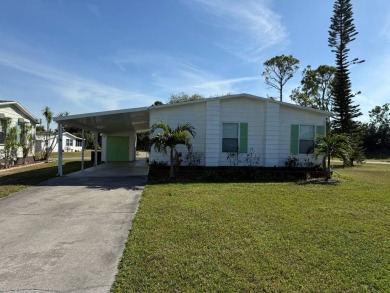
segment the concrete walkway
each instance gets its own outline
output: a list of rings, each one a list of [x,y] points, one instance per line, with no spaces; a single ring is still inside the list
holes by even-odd
[[[146,180],[147,168],[145,161],[138,161],[134,163],[107,163],[62,177],[50,180],[38,186],[31,187],[0,200],[0,292],[108,292],[114,280],[130,227],[138,207],[139,200]]]

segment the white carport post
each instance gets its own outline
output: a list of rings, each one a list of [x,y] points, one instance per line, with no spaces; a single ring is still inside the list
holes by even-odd
[[[82,129],[82,157],[81,166],[81,170],[84,170],[84,159],[85,143],[85,131],[86,130]]]
[[[63,132],[62,128],[62,124],[60,123],[58,123],[58,176],[63,176],[63,170],[62,166],[63,162],[62,145],[62,132]]]
[[[94,166],[97,166],[97,162],[98,156],[97,152],[98,146],[98,134],[96,131],[94,134],[94,143],[95,147],[94,158]]]

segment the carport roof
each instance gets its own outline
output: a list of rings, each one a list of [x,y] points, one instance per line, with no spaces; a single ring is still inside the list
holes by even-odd
[[[140,132],[149,130],[149,110],[146,106],[141,108],[135,108],[98,112],[65,116],[59,116],[54,118],[53,120],[64,125],[75,127],[96,132],[108,134],[132,131]]]

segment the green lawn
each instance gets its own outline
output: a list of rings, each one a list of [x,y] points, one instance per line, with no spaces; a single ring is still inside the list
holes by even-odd
[[[148,185],[145,190],[127,244],[112,291],[119,292],[390,292],[390,165],[366,165],[359,167],[336,170],[343,175],[338,184],[256,183],[179,183]]]
[[[81,160],[82,154],[81,152],[63,152],[63,160]],[[92,150],[88,149],[86,151],[85,149],[84,155],[85,161],[90,161],[91,159],[91,154]],[[58,159],[58,154],[57,152],[53,152],[50,156],[51,159]]]
[[[46,180],[56,177],[58,170],[58,166],[57,162],[51,162],[47,163],[35,164],[21,168],[12,168],[5,171],[0,172],[0,198],[4,197],[12,193],[19,191],[32,185],[35,185]],[[78,161],[70,161],[63,164],[63,173],[65,174],[77,171],[81,169],[81,163]],[[93,164],[90,162],[85,162],[85,167],[87,168]]]
[[[384,157],[382,158],[376,158],[366,159],[366,162],[385,162],[390,163],[390,157]]]
[[[390,162],[390,156],[389,152],[385,153],[386,152],[378,152],[374,153],[370,153],[366,154],[366,161],[379,162]]]

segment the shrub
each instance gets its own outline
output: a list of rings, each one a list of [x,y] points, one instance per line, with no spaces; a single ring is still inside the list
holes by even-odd
[[[201,165],[204,159],[204,153],[190,150],[186,155],[185,157],[185,161],[188,166],[192,166],[196,167]]]

